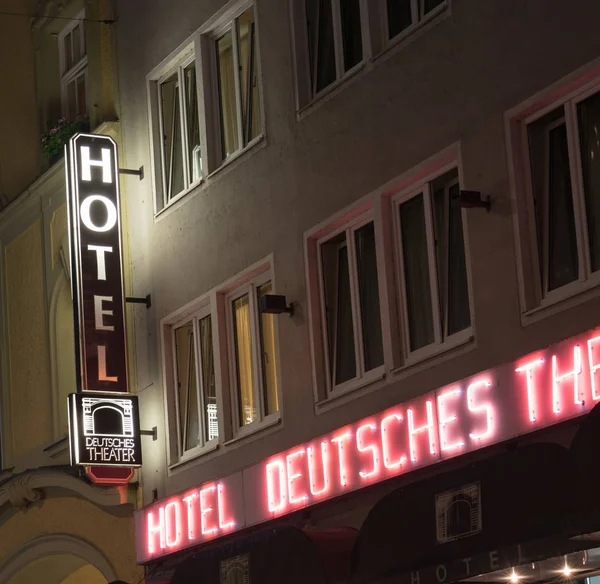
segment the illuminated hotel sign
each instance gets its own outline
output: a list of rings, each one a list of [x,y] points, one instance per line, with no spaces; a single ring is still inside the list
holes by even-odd
[[[108,136],[78,134],[70,142],[67,170],[69,186],[69,217],[71,249],[71,275],[75,315],[76,339],[80,341],[77,353],[79,368],[78,391],[128,391],[127,379],[121,244],[117,152],[116,143]]]
[[[102,465],[136,467],[141,466],[141,447],[139,429],[138,396],[91,392],[70,394],[68,404],[71,441],[71,456],[72,464],[101,466]]]
[[[136,467],[141,465],[141,451],[137,397],[128,394],[122,266],[122,257],[118,168],[116,143],[109,136],[78,134],[70,140],[66,158],[68,193],[68,209],[77,368],[77,393],[68,396],[71,464],[94,467]],[[114,469],[114,479],[123,475],[122,469]]]
[[[136,513],[136,559],[141,563],[295,511],[369,485],[527,433],[588,412],[600,398],[600,328],[441,388],[287,450],[225,478],[206,483],[148,506]]]

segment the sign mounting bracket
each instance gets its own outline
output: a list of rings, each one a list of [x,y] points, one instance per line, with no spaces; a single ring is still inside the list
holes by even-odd
[[[148,310],[151,306],[151,295],[149,294],[144,297],[126,297],[125,300],[128,303],[141,304],[145,304]]]
[[[139,169],[131,169],[119,168],[118,170],[119,174],[128,175],[138,176],[140,181],[144,179],[144,169],[142,165]]]

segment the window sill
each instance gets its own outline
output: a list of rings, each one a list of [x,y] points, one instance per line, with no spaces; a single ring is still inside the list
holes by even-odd
[[[559,294],[555,294],[550,298],[545,298],[538,306],[521,313],[521,319],[522,325],[525,326],[538,322],[545,318],[563,311],[577,306],[583,303],[600,296],[600,272],[598,272],[584,282],[575,282],[564,287]]]
[[[220,165],[209,173],[206,177],[207,181],[212,179],[216,175],[252,150],[257,149],[258,145],[265,142],[265,134],[263,132],[248,143],[246,146],[230,155],[229,157],[222,161]]]
[[[317,415],[326,412],[339,405],[344,404],[371,392],[377,389],[386,378],[385,366],[382,366],[370,371],[361,378],[351,380],[343,384],[336,389],[330,391],[327,398],[316,403],[315,410]]]
[[[198,447],[185,453],[179,460],[168,467],[169,473],[191,464],[198,459],[206,455],[219,449],[219,444],[215,439],[201,447]]]
[[[462,353],[475,348],[476,345],[472,327],[454,335],[453,337],[444,343],[433,347],[427,347],[428,351],[419,351],[418,355],[414,354],[408,357],[404,363],[398,367],[394,368],[390,373],[395,377],[404,377],[432,367],[440,363],[455,357],[458,352]]]
[[[181,201],[185,198],[191,193],[196,190],[205,183],[204,178],[200,178],[200,179],[193,183],[187,188],[178,194],[166,205],[159,211],[154,214],[155,221],[158,221],[168,214],[173,210],[181,206]]]
[[[282,427],[282,420],[279,414],[274,414],[259,422],[255,422],[244,427],[238,431],[237,435],[223,443],[223,446],[227,447],[239,443],[259,438],[267,434],[275,431]]]

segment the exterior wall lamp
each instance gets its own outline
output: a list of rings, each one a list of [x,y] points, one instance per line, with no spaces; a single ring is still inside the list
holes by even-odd
[[[293,303],[287,304],[286,297],[283,295],[264,295],[259,298],[259,312],[267,314],[277,314],[286,313],[293,317],[294,311]]]
[[[480,191],[460,190],[458,197],[457,196],[458,203],[461,208],[472,208],[476,207],[480,208],[484,208],[489,212],[491,208],[490,196],[483,197]]]

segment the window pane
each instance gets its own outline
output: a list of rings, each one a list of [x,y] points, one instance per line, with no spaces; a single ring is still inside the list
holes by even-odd
[[[240,79],[240,85],[242,93],[242,116],[244,143],[245,145],[261,133],[262,129],[259,95],[256,42],[256,25],[254,17],[254,8],[250,7],[238,18]]]
[[[383,364],[383,352],[380,311],[376,253],[374,223],[371,222],[355,231],[355,242],[360,302],[360,306],[364,360],[364,370],[368,371]]]
[[[179,89],[178,74],[174,73],[171,77],[160,86],[161,96],[161,112],[163,124],[163,158],[165,169],[165,176],[167,201],[182,191],[184,187],[183,168],[183,162],[179,97]]]
[[[355,345],[353,327],[350,285],[346,236],[344,232],[321,246],[324,286],[325,284],[325,307],[329,350],[330,378],[334,386],[356,377]]]
[[[67,92],[66,117],[71,120],[75,118],[77,114],[77,89],[75,80],[74,80],[67,84]]]
[[[579,272],[574,214],[566,130],[563,108],[559,108],[529,126],[528,130],[534,192],[534,200],[540,262],[542,269],[542,282],[545,283],[544,290],[550,291],[565,285],[577,279]]]
[[[188,157],[188,161],[191,183],[199,180],[201,173],[200,136],[196,76],[195,62],[194,61],[185,67],[183,72],[185,88],[186,120],[187,124]]]
[[[313,93],[317,93],[336,80],[336,71],[334,39],[331,0],[306,0],[307,28],[309,51],[311,78]]]
[[[176,376],[180,431],[180,443],[182,451],[186,451],[198,445],[200,438],[198,407],[198,395],[196,381],[195,356],[195,347],[192,321],[175,330],[176,366]]]
[[[77,88],[77,115],[85,115],[87,112],[86,84],[85,74],[81,74],[76,80]]]
[[[427,14],[434,9],[439,6],[443,4],[445,0],[424,0],[424,14]]]
[[[344,57],[344,70],[347,71],[362,61],[362,49],[361,26],[360,11],[359,0],[345,0],[340,3],[342,34],[343,51]]]
[[[80,28],[83,25],[79,24],[73,29],[72,35],[73,41],[73,59],[74,63],[79,62],[83,56],[82,52],[81,41],[81,32]]]
[[[257,420],[257,413],[254,395],[254,382],[253,377],[249,296],[246,294],[233,302],[234,332],[238,401],[240,427],[249,424]]]
[[[73,37],[72,32],[67,33],[63,40],[63,47],[64,53],[65,69],[63,73],[67,71],[72,68],[74,63],[73,58]]]
[[[279,411],[277,369],[275,347],[274,315],[262,313],[260,316],[260,335],[262,367],[263,396],[265,416]],[[258,299],[265,295],[272,294],[272,285],[270,281],[257,288]]]
[[[203,317],[199,322],[199,337],[202,386],[203,408],[204,434],[204,438],[207,442],[218,437],[217,406],[213,346],[212,341],[212,327],[211,316]]]
[[[460,188],[456,180],[456,171],[452,171],[434,182],[432,186],[434,205],[434,222],[438,284],[440,301],[441,329],[445,337],[451,335],[470,326],[470,316],[467,277],[461,211],[456,201]]]
[[[234,68],[232,32],[229,31],[216,41],[217,51],[217,61],[220,117],[222,150],[222,155],[224,159],[239,149],[239,145],[238,126]]]
[[[579,104],[578,110],[581,154],[588,233],[589,237],[591,267],[593,272],[600,269],[600,92]]]
[[[387,0],[388,24],[389,38],[393,38],[412,24],[411,0]]]
[[[404,268],[405,289],[408,317],[410,348],[412,352],[435,341],[434,333],[428,257],[424,202],[423,195],[419,195],[400,205],[400,220]]]

